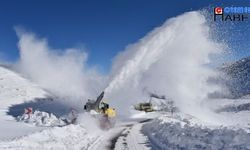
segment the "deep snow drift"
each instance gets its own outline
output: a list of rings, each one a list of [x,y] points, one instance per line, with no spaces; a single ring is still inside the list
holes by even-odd
[[[150,140],[156,147],[154,148],[158,149],[215,149],[250,149],[250,142],[249,144],[250,137],[249,133],[242,129],[234,129],[226,127],[218,126],[220,127],[208,127],[190,124],[188,118],[182,121],[178,119],[171,119],[172,117],[162,117],[150,123],[145,125],[142,129],[144,133],[148,136]]]

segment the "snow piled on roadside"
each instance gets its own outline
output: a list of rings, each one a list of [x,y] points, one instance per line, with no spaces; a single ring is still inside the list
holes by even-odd
[[[154,148],[161,149],[250,149],[250,133],[248,133],[242,129],[232,129],[225,127],[209,128],[204,126],[194,125],[188,123],[180,120],[179,121],[172,118],[166,118],[162,117],[144,125],[142,128],[143,133],[147,135]]]
[[[88,133],[86,129],[81,125],[67,125],[69,126],[61,127],[56,127],[48,129],[26,136],[22,137],[22,138],[7,142],[0,142],[0,149],[13,149],[18,150],[37,149],[56,149],[60,150],[69,149],[86,149],[97,140],[100,134],[93,134]]]
[[[37,111],[36,111],[32,114],[24,114],[20,116],[17,117],[17,121],[23,122],[31,124],[38,126],[48,126],[46,127],[61,126],[66,125],[64,121],[60,118],[57,118],[54,114],[45,112]]]

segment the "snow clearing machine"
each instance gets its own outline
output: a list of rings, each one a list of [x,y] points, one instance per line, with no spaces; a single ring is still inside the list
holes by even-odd
[[[104,129],[108,129],[114,126],[115,124],[115,122],[116,112],[114,108],[110,108],[108,103],[106,103],[102,100],[104,96],[104,90],[97,98],[96,100],[92,100],[88,99],[87,103],[84,105],[84,109],[87,113],[88,112],[94,116],[94,117],[99,119],[100,121],[100,126]]]
[[[139,111],[143,111],[147,113],[148,112],[153,112],[154,110],[151,102],[146,102],[144,103],[140,103],[134,106],[134,109]]]
[[[162,99],[166,99],[164,95],[162,96],[157,95],[153,93],[150,93],[150,98],[149,102],[140,103],[134,106],[134,109],[139,111],[143,111],[147,113],[148,112],[152,112],[157,110],[155,109],[154,108],[152,102],[152,98]]]
[[[138,111],[143,111],[147,113],[150,112],[159,111],[170,112],[173,116],[173,112],[174,113],[179,111],[177,107],[174,105],[174,101],[170,98],[167,98],[163,95],[158,95],[153,93],[149,93],[149,96],[150,98],[148,102],[137,103],[139,104],[134,105],[134,109]]]

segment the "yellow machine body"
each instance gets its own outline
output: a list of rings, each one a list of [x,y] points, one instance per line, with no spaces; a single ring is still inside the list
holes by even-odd
[[[105,113],[105,116],[106,114],[109,118],[113,118],[116,117],[116,112],[114,108],[109,108],[107,109],[106,109],[104,113]]]

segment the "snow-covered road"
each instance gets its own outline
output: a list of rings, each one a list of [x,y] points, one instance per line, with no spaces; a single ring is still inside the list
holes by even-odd
[[[150,149],[150,145],[148,140],[146,136],[142,134],[141,129],[142,125],[146,122],[141,122],[122,123],[114,128],[106,132],[95,141],[88,149],[91,150],[99,150],[100,148],[105,150],[148,150]],[[148,121],[150,120],[145,120]]]
[[[146,136],[141,132],[141,128],[143,124],[144,123],[139,123],[126,127],[128,128],[124,129],[122,133],[119,137],[115,145],[115,149],[118,150],[126,150],[130,149],[135,150],[149,150],[151,146]]]

